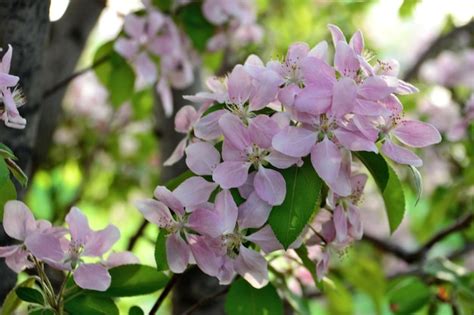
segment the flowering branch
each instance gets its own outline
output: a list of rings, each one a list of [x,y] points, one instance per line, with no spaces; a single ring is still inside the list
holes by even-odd
[[[425,256],[428,251],[436,244],[441,241],[448,236],[452,234],[460,231],[464,229],[468,228],[474,219],[474,213],[469,213],[458,221],[434,234],[429,240],[418,249],[412,252],[410,252],[399,246],[385,241],[377,238],[368,234],[364,234],[364,239],[374,245],[379,249],[383,251],[391,254],[403,260],[408,263],[413,263],[422,260]]]

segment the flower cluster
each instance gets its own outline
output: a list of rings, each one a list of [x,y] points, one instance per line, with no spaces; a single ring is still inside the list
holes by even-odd
[[[411,151],[395,142],[416,148],[438,143],[441,139],[439,133],[431,124],[403,118],[403,107],[397,96],[417,92],[415,87],[397,78],[398,64],[395,60],[380,61],[370,64],[364,53],[364,41],[360,31],[356,32],[348,43],[340,29],[329,24],[335,50],[333,67],[328,63],[328,44],[323,41],[311,49],[306,43],[293,43],[283,61],[271,61],[265,64],[255,55],[250,56],[244,64],[235,66],[228,77],[208,79],[209,92],[202,92],[185,98],[202,105],[199,111],[188,105],[177,113],[175,123],[177,131],[186,134],[166,164],[171,165],[186,155],[186,164],[195,175],[212,177],[213,183],[196,176],[184,182],[172,193],[160,185],[155,192],[156,201],[152,199],[137,203],[138,207],[148,220],[168,232],[167,246],[168,262],[173,272],[183,272],[188,263],[195,262],[205,273],[217,277],[223,284],[228,283],[237,272],[257,288],[268,282],[266,260],[257,247],[266,253],[282,248],[267,222],[272,209],[285,201],[287,186],[280,170],[309,163],[328,187],[327,211],[322,211],[318,217],[320,228],[314,230],[326,249],[330,243],[339,248],[362,236],[362,224],[357,206],[366,180],[366,175],[352,173],[352,151],[380,152],[397,163],[421,166],[422,160]],[[324,249],[324,254],[318,264],[319,276],[327,269],[328,251]],[[245,201],[237,206],[232,194],[240,195]],[[295,242],[292,247],[301,246],[301,239]],[[211,194],[219,186],[217,195]]]
[[[3,120],[7,127],[18,129],[24,129],[26,125],[26,121],[20,114],[17,108],[25,104],[25,100],[20,88],[16,88],[20,77],[9,74],[11,63],[13,50],[11,44],[6,52],[3,56],[0,66],[0,100],[3,104],[3,108],[0,106],[0,120]]]
[[[118,38],[114,46],[116,51],[132,63],[138,76],[139,85],[146,85],[157,82],[156,88],[161,97],[166,116],[171,116],[173,109],[173,104],[171,88],[182,89],[188,87],[194,80],[193,67],[198,63],[198,57],[189,39],[183,31],[179,29],[177,25],[170,16],[157,9],[148,1],[144,1],[146,10],[144,15],[130,14],[125,17],[124,26],[125,35]],[[255,24],[256,14],[252,0],[227,1],[217,0],[205,0],[202,5],[202,11],[205,18],[217,28],[216,34],[208,40],[207,47],[210,51],[218,50],[236,43],[242,45],[252,42],[261,41],[262,31],[259,26]],[[180,6],[186,5],[189,1],[174,1],[173,10],[178,10]]]
[[[103,257],[120,238],[120,232],[115,226],[111,225],[102,230],[94,231],[90,229],[87,219],[78,208],[73,208],[65,218],[69,228],[57,227],[52,226],[50,222],[43,220],[36,220],[31,212],[25,204],[19,201],[8,201],[5,206],[3,224],[6,234],[19,241],[18,245],[0,247],[0,257],[4,258],[9,268],[18,273],[25,269],[36,268],[40,276],[44,274],[43,265],[46,264],[58,270],[66,271],[71,274],[77,285],[82,288],[100,291],[104,291],[110,286],[111,278],[108,269],[121,265],[138,263],[138,259],[131,252],[111,253],[106,260]]]

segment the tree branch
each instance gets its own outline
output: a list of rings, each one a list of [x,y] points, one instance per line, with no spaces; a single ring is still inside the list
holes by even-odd
[[[207,304],[217,298],[224,295],[229,291],[230,287],[227,287],[222,290],[217,292],[202,299],[182,313],[182,315],[188,315],[199,309],[201,307]]]
[[[429,250],[436,244],[451,234],[458,232],[469,227],[474,219],[474,213],[470,213],[451,225],[439,231],[435,234],[425,243],[418,249],[412,252],[410,252],[399,246],[386,241],[382,240],[370,235],[364,235],[364,239],[372,244],[379,249],[395,256],[408,263],[414,263],[423,260]]]
[[[405,81],[409,81],[413,79],[417,76],[420,69],[424,62],[429,59],[435,57],[444,50],[453,46],[453,43],[464,34],[468,34],[471,38],[470,39],[471,42],[474,42],[474,19],[468,23],[462,26],[454,28],[449,32],[444,34],[440,34],[438,38],[436,38],[418,58],[412,66],[406,72],[404,79]]]
[[[141,224],[137,230],[132,237],[131,237],[127,246],[127,250],[130,251],[132,251],[137,242],[140,238],[148,225],[148,221],[147,220],[143,220]]]
[[[169,294],[176,283],[179,277],[179,275],[177,274],[173,274],[173,275],[162,292],[153,306],[149,313],[149,315],[155,315],[166,298]]]

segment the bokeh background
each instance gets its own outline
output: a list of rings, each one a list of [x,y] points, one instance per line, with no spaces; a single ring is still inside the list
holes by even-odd
[[[460,0],[423,0],[338,1],[320,0],[257,0],[258,22],[265,30],[262,42],[243,49],[207,54],[202,59],[200,72],[203,79],[244,60],[249,53],[257,53],[264,61],[285,56],[288,45],[297,41],[305,41],[311,46],[322,40],[331,40],[326,24],[338,24],[347,35],[359,29],[363,31],[367,48],[375,58],[394,58],[400,60],[402,76],[421,89],[419,94],[402,97],[408,116],[420,118],[436,125],[443,134],[443,143],[420,152],[425,162],[421,170],[424,188],[418,204],[412,175],[401,168],[397,169],[404,180],[407,199],[407,214],[402,225],[388,241],[409,250],[415,250],[439,230],[474,210],[474,136],[471,129],[459,136],[451,129],[468,115],[464,110],[474,87],[474,1]],[[62,106],[64,111],[50,144],[34,171],[25,200],[37,217],[60,222],[73,204],[87,213],[93,228],[102,228],[109,222],[119,226],[122,237],[115,250],[127,249],[144,219],[132,204],[134,200],[150,196],[160,182],[161,162],[168,156],[162,156],[154,107],[152,88],[134,95],[130,102],[117,106],[108,103],[107,89],[103,87],[92,70],[74,80],[69,86]],[[423,263],[413,265],[376,248],[372,242],[363,240],[332,261],[331,272],[341,282],[337,289],[321,296],[312,287],[307,272],[288,262],[276,262],[276,267],[292,275],[288,280],[295,297],[292,303],[304,314],[391,314],[397,307],[392,301],[409,301],[420,304],[415,314],[458,314],[450,301],[454,296],[474,314],[473,282],[461,283],[456,282],[436,283],[415,282],[405,289],[397,291],[397,277],[412,274],[424,279],[420,272]],[[122,28],[124,15],[143,8],[139,0],[109,0],[88,38],[77,69],[85,68],[92,64],[95,52],[104,43],[115,38]],[[472,225],[436,244],[429,253],[429,258],[446,257],[458,253],[453,260],[459,273],[465,275],[474,271],[474,227]],[[389,232],[382,201],[370,181],[362,208],[366,235],[380,239],[389,239]],[[132,249],[144,263],[154,265],[154,241],[158,229],[149,225]],[[134,304],[149,310],[157,296],[121,299],[119,304],[124,313]],[[52,0],[49,18],[53,21],[60,20],[68,6],[68,0]],[[160,310],[160,314],[170,314],[171,300]]]

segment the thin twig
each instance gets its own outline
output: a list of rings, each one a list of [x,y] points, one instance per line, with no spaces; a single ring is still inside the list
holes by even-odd
[[[202,299],[190,307],[184,312],[183,311],[182,315],[189,315],[200,308],[201,307],[207,304],[217,298],[224,295],[229,291],[230,287],[227,287],[222,290],[217,292]]]
[[[153,306],[149,313],[149,315],[155,315],[166,298],[172,290],[172,289],[176,283],[180,275],[174,274],[173,275],[162,292]]]
[[[45,91],[43,95],[43,99],[47,98],[51,96],[66,86],[73,80],[78,77],[82,75],[104,63],[110,58],[110,55],[105,55],[94,62],[93,64],[86,68],[80,70],[72,74],[64,79],[60,81],[50,88]]]
[[[413,263],[421,260],[425,257],[427,252],[436,244],[441,241],[448,236],[454,233],[462,230],[468,228],[474,219],[474,213],[469,213],[459,220],[451,225],[441,230],[435,234],[425,243],[418,249],[412,252],[410,252],[403,248],[399,246],[386,241],[382,240],[370,235],[365,234],[363,239],[375,245],[376,247],[401,259],[408,263]]]
[[[147,220],[143,220],[141,224],[137,230],[131,238],[130,239],[127,248],[128,251],[132,251],[137,242],[144,232],[147,226],[148,226],[148,222]]]

